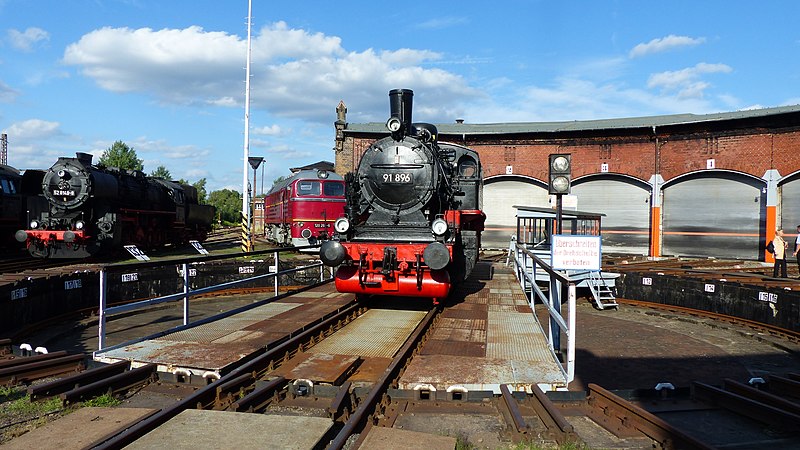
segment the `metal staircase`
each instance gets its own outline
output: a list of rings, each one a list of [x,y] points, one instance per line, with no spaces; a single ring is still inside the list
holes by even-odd
[[[605,281],[602,276],[602,272],[598,271],[591,271],[587,280],[595,305],[598,309],[603,310],[610,308],[618,309],[618,305],[613,290]]]

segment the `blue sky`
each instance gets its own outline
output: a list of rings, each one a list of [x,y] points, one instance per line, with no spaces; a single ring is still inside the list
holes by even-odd
[[[474,123],[580,120],[686,113],[702,114],[800,103],[800,27],[800,2],[776,0],[757,4],[741,1],[502,1],[418,2],[253,0],[250,155],[265,157],[264,180],[268,184],[294,167],[322,160],[332,161],[334,109],[341,99],[348,105],[348,122],[384,122],[388,116],[388,90],[407,87],[415,91],[414,120],[448,124],[458,118]],[[173,0],[0,0],[0,130],[9,135],[9,164],[22,169],[49,167],[60,156],[73,156],[77,150],[98,156],[117,139],[134,147],[149,173],[162,164],[178,179],[207,178],[209,190],[242,188],[247,1]]]

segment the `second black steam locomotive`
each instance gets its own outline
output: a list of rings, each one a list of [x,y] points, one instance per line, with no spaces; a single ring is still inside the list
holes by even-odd
[[[187,243],[190,239],[204,240],[211,229],[215,213],[214,206],[198,204],[197,190],[193,186],[146,176],[141,172],[92,165],[92,155],[78,152],[75,158],[61,157],[41,178],[42,194],[49,204],[48,209],[31,218],[28,229],[17,231],[15,237],[20,242],[25,242],[31,256],[42,258],[81,258],[122,248],[123,245],[134,244],[146,250],[169,244]]]
[[[387,126],[390,135],[373,143],[362,156],[356,173],[345,176],[347,201],[345,216],[336,220],[334,227],[339,239],[323,243],[320,249],[321,260],[328,266],[338,266],[335,282],[338,291],[351,293],[407,296],[432,298],[435,303],[448,295],[452,285],[466,278],[477,262],[485,216],[481,210],[482,172],[479,156],[474,150],[455,144],[439,142],[436,126],[424,123],[412,123],[412,90],[398,89],[389,92],[391,113]]]

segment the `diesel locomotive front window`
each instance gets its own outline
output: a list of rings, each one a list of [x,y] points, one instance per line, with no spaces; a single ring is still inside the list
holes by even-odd
[[[344,197],[344,183],[340,182],[325,182],[323,186],[323,192],[326,197]]]
[[[300,196],[319,196],[321,192],[321,183],[318,181],[299,181],[297,184],[297,194]]]

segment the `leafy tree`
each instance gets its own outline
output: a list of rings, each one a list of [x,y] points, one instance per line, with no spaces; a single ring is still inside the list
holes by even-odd
[[[289,176],[280,176],[273,180],[273,182],[272,187],[273,187],[289,178]]]
[[[234,190],[228,189],[224,189],[211,192],[208,196],[208,204],[215,206],[220,217],[223,222],[229,224],[237,224],[241,222],[241,217],[242,203],[241,194]]]
[[[116,141],[112,146],[104,151],[98,163],[106,166],[107,167],[117,167],[122,169],[135,170],[143,170],[143,160],[139,159],[133,147],[130,147],[122,141]]]
[[[198,194],[198,202],[201,204],[205,204],[207,201],[206,179],[205,177],[192,184],[197,190]]]
[[[172,176],[170,172],[165,166],[161,165],[157,167],[157,169],[152,172],[151,172],[150,176],[167,180],[172,180]]]

